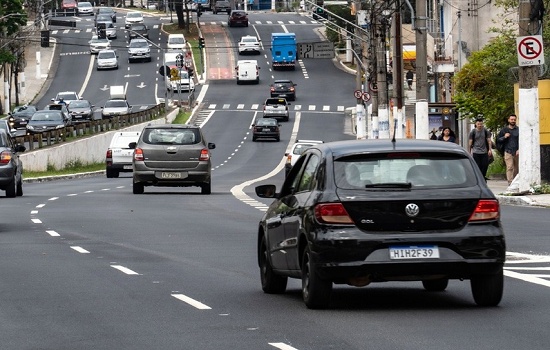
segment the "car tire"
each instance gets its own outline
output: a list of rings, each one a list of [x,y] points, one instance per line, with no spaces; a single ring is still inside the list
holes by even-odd
[[[494,274],[477,275],[471,276],[471,288],[475,303],[479,306],[497,306],[500,302],[502,298],[504,280],[502,267],[498,272]]]
[[[206,195],[212,194],[211,193],[211,183],[203,183],[201,186],[201,194]]]
[[[113,178],[113,170],[108,168],[106,170],[106,177],[109,178]]]
[[[5,192],[5,196],[8,198],[15,198],[16,196],[17,191],[16,190],[16,182],[15,175],[13,178],[7,186]]]
[[[271,294],[281,294],[285,292],[287,285],[288,278],[284,276],[277,275],[273,270],[268,257],[269,255],[267,250],[267,246],[265,236],[263,236],[259,247],[258,255],[261,281],[262,289],[264,293]]]
[[[255,142],[257,141],[257,138],[256,137],[252,137],[252,141]]]
[[[143,183],[138,182],[134,182],[133,185],[133,194],[143,194],[144,192],[144,187]]]
[[[280,137],[277,137],[276,140],[278,143],[280,141]]]
[[[113,177],[115,178],[119,178],[120,172],[117,170],[113,170],[112,173]]]
[[[423,286],[425,290],[430,291],[443,291],[447,288],[448,284],[448,279],[444,278],[443,279],[429,280],[422,281]]]
[[[16,192],[16,196],[23,196],[23,189],[22,178],[20,177],[19,181],[17,183]]]
[[[329,305],[332,292],[332,281],[320,278],[316,270],[315,264],[312,263],[311,258],[311,251],[308,246],[303,253],[302,266],[302,295],[305,305],[310,309],[321,309],[325,308]]]
[[[287,115],[284,119],[284,121],[288,122],[289,121],[289,117]]]

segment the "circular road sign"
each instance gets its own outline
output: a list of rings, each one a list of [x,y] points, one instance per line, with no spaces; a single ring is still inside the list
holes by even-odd
[[[542,43],[536,37],[533,36],[529,37],[525,37],[519,42],[518,49],[519,54],[525,59],[531,60],[535,59],[539,57],[542,51]]]
[[[363,94],[361,90],[355,90],[354,93],[354,97],[358,99],[362,97],[362,93]]]
[[[362,95],[362,99],[364,102],[368,102],[369,101],[371,97],[369,93],[368,92],[364,92]]]

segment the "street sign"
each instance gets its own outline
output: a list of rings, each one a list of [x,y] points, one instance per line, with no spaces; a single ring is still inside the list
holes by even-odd
[[[364,102],[368,102],[369,101],[371,97],[369,93],[368,92],[364,92],[362,95],[362,99]]]
[[[354,97],[358,99],[362,97],[362,91],[360,90],[355,90],[354,93]]]
[[[300,43],[302,44],[298,44],[298,57],[301,58],[313,58],[313,44],[309,43]]]
[[[541,35],[535,35],[531,36],[525,36],[516,38],[518,57],[518,62],[519,66],[535,66],[544,64],[544,58],[543,41]]]
[[[314,43],[302,43],[298,44],[298,58],[334,58],[335,55],[334,50],[334,44],[331,42],[316,42]]]

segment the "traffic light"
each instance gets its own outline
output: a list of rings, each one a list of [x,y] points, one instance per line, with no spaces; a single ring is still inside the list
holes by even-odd
[[[199,37],[198,42],[198,47],[202,49],[203,48],[205,48],[205,41],[203,37]]]
[[[183,55],[180,54],[176,56],[176,67],[178,68],[182,68],[184,66],[183,57],[184,59]]]
[[[322,7],[316,7],[316,13],[319,14],[323,14],[324,12],[324,8]]]

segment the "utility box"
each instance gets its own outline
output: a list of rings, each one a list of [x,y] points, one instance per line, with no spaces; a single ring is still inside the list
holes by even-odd
[[[41,33],[41,47],[47,48],[48,46],[49,48],[49,43],[50,35],[49,30],[42,30]]]

